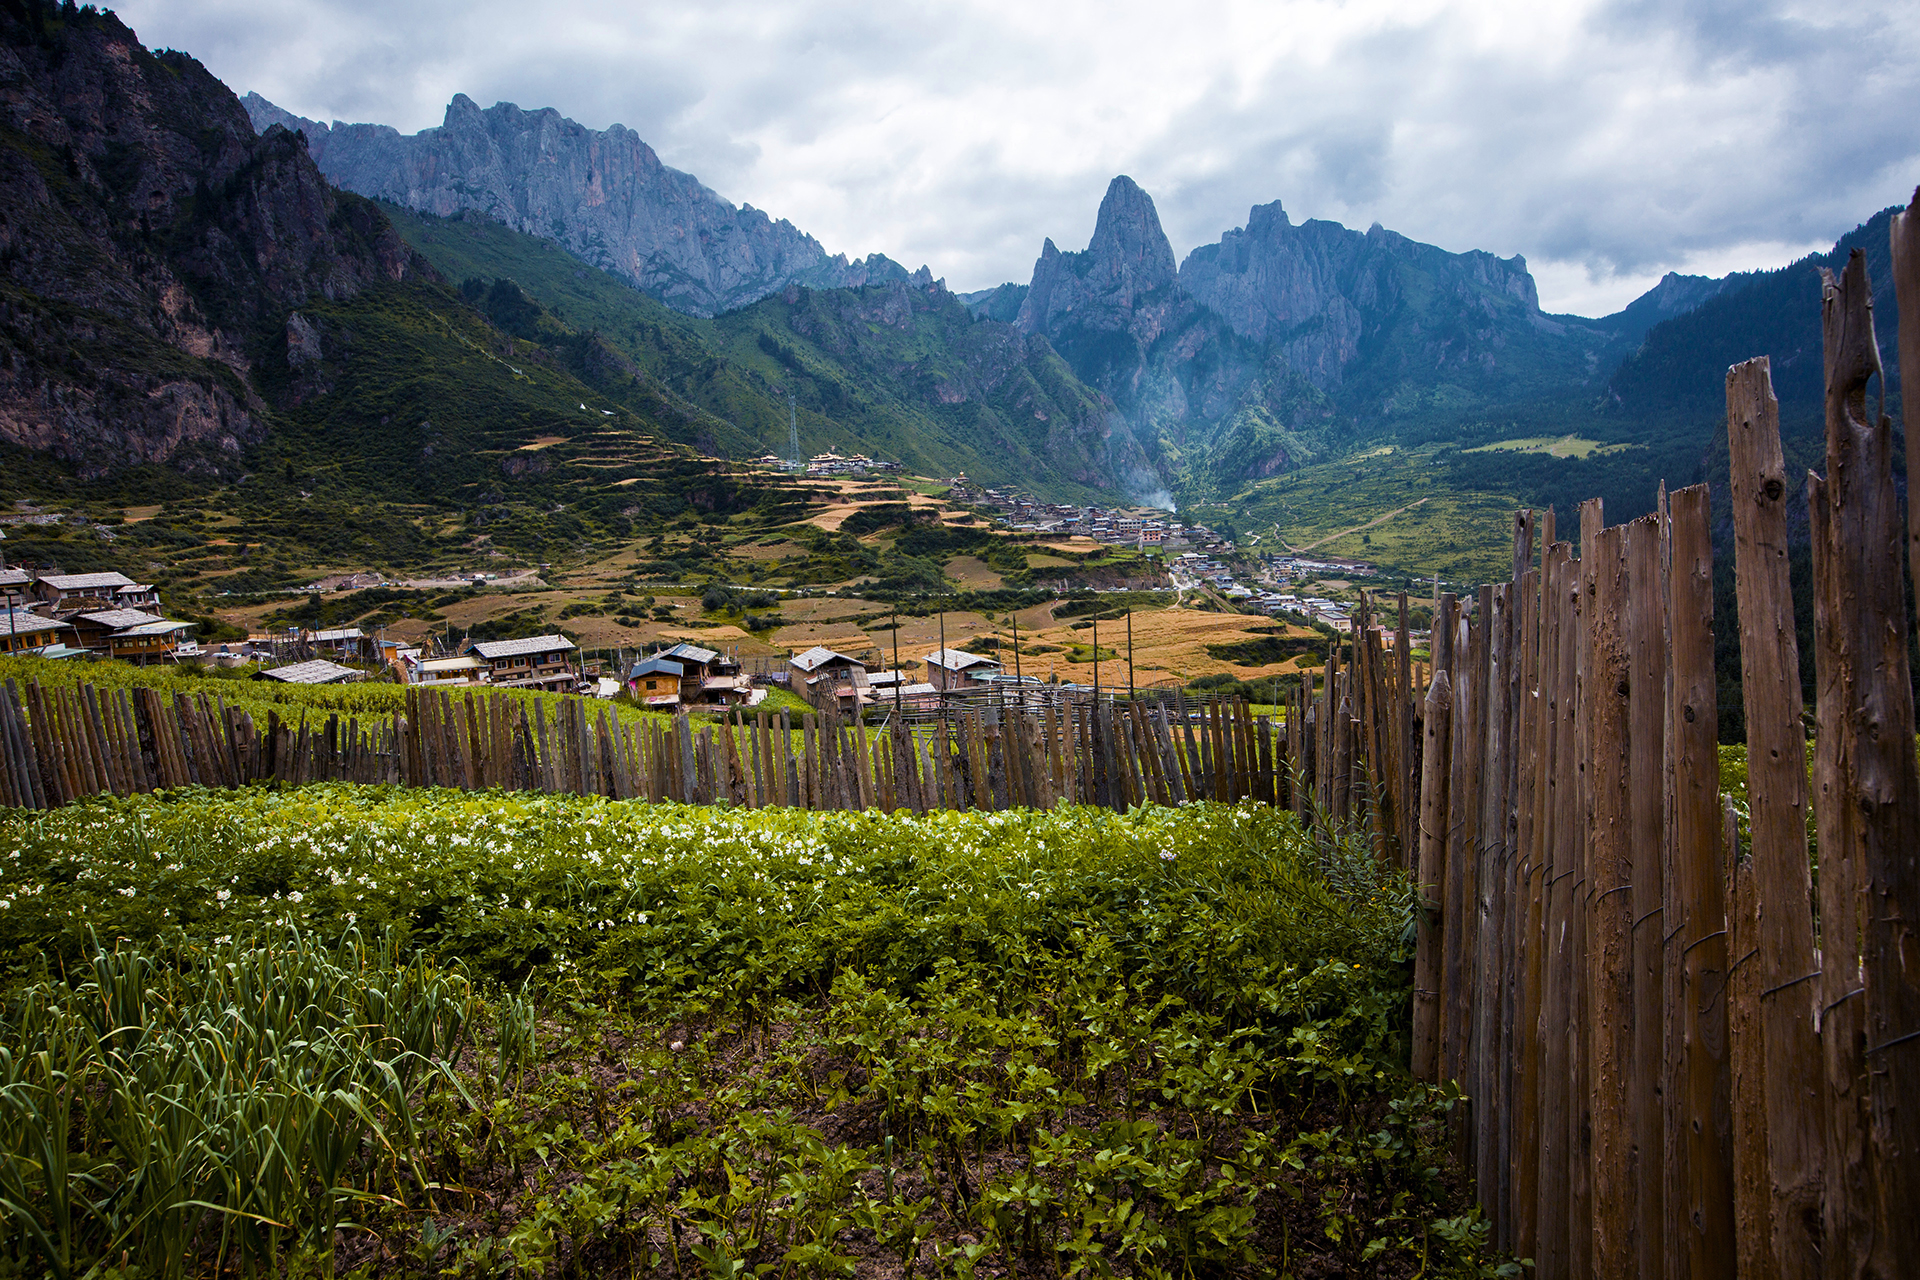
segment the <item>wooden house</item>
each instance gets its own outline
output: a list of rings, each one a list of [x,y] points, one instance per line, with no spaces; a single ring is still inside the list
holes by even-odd
[[[575,663],[576,645],[561,635],[550,634],[523,639],[494,641],[468,641],[461,651],[477,657],[486,665],[488,684],[569,691],[580,679]]]
[[[18,607],[7,609],[0,619],[0,652],[11,653],[24,652],[63,642],[72,637],[74,629],[71,623],[54,619]]]
[[[728,655],[688,643],[683,643],[654,656],[681,664],[684,670],[680,695],[683,704],[727,705],[744,704],[751,697],[752,679],[742,675],[739,663]]]
[[[790,659],[793,690],[810,703],[820,708],[861,706],[869,672],[877,665],[822,646],[816,646]]]
[[[132,610],[158,607],[157,589],[149,584],[139,584],[117,571],[82,574],[39,575],[33,582],[33,593],[51,613],[64,614],[90,610]]]
[[[987,678],[1001,673],[1003,668],[999,660],[990,656],[970,653],[952,649],[941,649],[925,655],[923,660],[927,665],[927,682],[943,692],[973,688]]]
[[[76,644],[101,656],[147,665],[156,661],[171,661],[192,624],[170,620],[135,609],[110,609],[70,615],[68,620],[74,628]]]
[[[682,705],[682,692],[687,668],[682,663],[657,655],[634,663],[628,674],[628,686],[634,697],[643,701],[646,706],[663,709],[673,709]]]

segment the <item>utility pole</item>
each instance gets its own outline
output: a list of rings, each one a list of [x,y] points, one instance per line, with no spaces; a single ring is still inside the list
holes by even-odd
[[[1019,639],[1017,612],[1010,612],[1009,617],[1011,621],[1014,647],[1014,652],[1016,667],[1016,688],[1020,687],[1021,675]]]
[[[802,470],[802,463],[797,425],[797,415],[793,393],[789,389],[788,394],[790,418],[790,427],[789,450],[792,469],[796,472]]]
[[[1099,699],[1099,673],[1100,649],[1098,631],[1098,620],[1096,616],[1092,624],[1094,667],[1093,694],[1093,701],[1096,707]]]
[[[1131,611],[1129,607],[1126,614],[1129,702],[1133,700],[1135,696],[1134,664],[1133,641],[1131,627]]]
[[[901,691],[902,673],[900,665],[898,633],[899,629],[897,605],[893,614],[893,650],[894,672],[895,710],[896,719],[901,715]]]

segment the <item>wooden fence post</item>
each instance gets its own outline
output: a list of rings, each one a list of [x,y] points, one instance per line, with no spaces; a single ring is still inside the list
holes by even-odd
[[[1668,1213],[1671,1235],[1668,1274],[1699,1280],[1734,1275],[1735,1259],[1726,1004],[1727,951],[1718,795],[1717,714],[1712,625],[1712,571],[1707,488],[1701,484],[1670,495],[1670,562],[1668,596],[1671,641],[1667,733],[1667,931],[1677,942],[1676,1006],[1669,1009],[1670,1086],[1667,1161],[1670,1172]]]
[[[1881,370],[1864,251],[1855,249],[1841,278],[1824,281],[1822,311],[1825,350],[1830,619],[1838,637],[1836,682],[1820,691],[1843,702],[1838,715],[1841,801],[1852,813],[1839,854],[1852,859],[1865,905],[1861,946],[1865,1005],[1863,1061],[1869,1093],[1873,1219],[1867,1263],[1870,1274],[1895,1276],[1920,1259],[1920,1065],[1920,830],[1920,766],[1914,750],[1915,721],[1907,655],[1908,638],[1899,544],[1904,535],[1892,476],[1892,421],[1866,407],[1867,382]],[[1831,847],[1824,826],[1819,835],[1823,856]]]
[[[1467,1076],[1467,1047],[1476,1010],[1470,1005],[1472,958],[1477,930],[1476,898],[1479,795],[1484,737],[1481,732],[1486,682],[1486,612],[1490,612],[1489,589],[1483,589],[1479,603],[1486,608],[1474,625],[1462,617],[1455,642],[1452,718],[1451,777],[1448,785],[1447,850],[1445,855],[1442,995],[1440,1078],[1460,1081],[1470,1094],[1474,1084]]]
[[[1439,1081],[1441,1038],[1444,921],[1440,915],[1444,892],[1448,838],[1448,784],[1451,772],[1452,665],[1454,596],[1447,594],[1433,621],[1434,675],[1426,697],[1425,739],[1420,807],[1420,854],[1417,881],[1422,900],[1417,934],[1411,1069],[1416,1078],[1430,1083]]]
[[[1799,660],[1788,562],[1785,465],[1766,356],[1730,368],[1726,387],[1742,683],[1747,735],[1752,885],[1759,904],[1756,966],[1759,995],[1757,1073],[1765,1093],[1773,1267],[1784,1280],[1810,1280],[1821,1271],[1822,1193],[1825,1150],[1820,1116],[1824,1102],[1819,1041],[1814,1019],[1818,990],[1807,839],[1806,751]]]
[[[1592,1185],[1592,1276],[1625,1280],[1635,1275],[1633,1191],[1631,1169],[1632,964],[1631,960],[1632,882],[1630,763],[1630,650],[1626,622],[1628,586],[1624,527],[1600,529],[1585,554],[1591,564],[1590,663],[1586,678],[1590,806],[1587,814],[1588,1030],[1586,1047],[1589,1079]]]
[[[1541,569],[1528,569],[1521,582],[1521,628],[1517,731],[1514,754],[1518,757],[1517,819],[1513,882],[1512,1024],[1502,1041],[1512,1066],[1511,1121],[1508,1158],[1511,1168],[1506,1246],[1523,1258],[1534,1254],[1539,1146],[1539,1014],[1543,863],[1538,839],[1539,823],[1538,794],[1543,784],[1540,715],[1543,702],[1540,686],[1542,650]]]
[[[1632,885],[1632,1082],[1629,1102],[1632,1144],[1628,1171],[1635,1199],[1633,1234],[1635,1272],[1648,1280],[1660,1280],[1664,1274],[1665,1186],[1663,1179],[1664,1122],[1662,1096],[1664,1053],[1664,789],[1667,622],[1662,564],[1663,528],[1660,515],[1650,515],[1627,525],[1628,590],[1630,791],[1633,812],[1629,848]]]
[[[1552,624],[1542,672],[1545,785],[1542,790],[1543,919],[1539,1014],[1537,1022],[1540,1137],[1536,1211],[1539,1275],[1554,1280],[1568,1277],[1571,1219],[1571,1182],[1574,1153],[1569,1146],[1571,1095],[1576,1080],[1570,1059],[1571,916],[1574,755],[1572,736],[1573,648],[1577,640],[1577,571],[1568,542],[1549,544],[1543,602]]]
[[[1818,1023],[1826,1082],[1823,1253],[1825,1275],[1848,1278],[1865,1274],[1866,1253],[1871,1244],[1873,1188],[1868,1169],[1867,1131],[1869,1126],[1863,1058],[1865,1011],[1858,950],[1864,899],[1851,828],[1857,814],[1845,801],[1842,749],[1844,701],[1836,687],[1840,680],[1839,600],[1827,485],[1819,475],[1809,474],[1807,485],[1814,593],[1816,720],[1811,787],[1821,858],[1818,886],[1821,939],[1820,1013]]]

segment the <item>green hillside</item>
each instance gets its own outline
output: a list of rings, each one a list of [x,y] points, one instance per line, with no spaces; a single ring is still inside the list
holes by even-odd
[[[1091,497],[1109,484],[1104,445],[1107,410],[1102,397],[1079,382],[1043,340],[1026,338],[1001,321],[979,320],[946,291],[897,285],[822,291],[795,288],[710,321],[685,316],[554,245],[476,215],[442,219],[383,204],[399,232],[449,280],[491,283],[508,278],[573,331],[595,335],[691,409],[712,415],[718,451],[737,457],[787,450],[788,394],[792,393],[803,451],[863,451],[929,475],[967,474],[990,483],[1016,483],[1060,497]]]

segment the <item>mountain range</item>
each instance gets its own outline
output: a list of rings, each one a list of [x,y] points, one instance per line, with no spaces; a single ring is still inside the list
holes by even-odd
[[[618,123],[605,131],[590,130],[549,108],[527,112],[507,102],[483,110],[463,93],[452,98],[441,126],[407,136],[385,125],[316,122],[290,114],[250,91],[241,101],[258,130],[277,124],[304,134],[315,162],[330,181],[345,189],[439,216],[473,210],[529,234],[551,239],[588,262],[615,272],[684,313],[704,317],[739,308],[793,284],[832,289],[912,279],[906,269],[879,254],[855,261],[829,253],[811,236],[748,205],[736,208],[688,174],[666,166],[638,135]],[[917,284],[932,281],[923,266]]]
[[[1164,504],[1175,496],[1216,499],[1377,437],[1484,441],[1551,421],[1557,429],[1643,443],[1650,407],[1636,387],[1660,360],[1638,354],[1656,327],[1754,281],[1669,275],[1618,314],[1595,319],[1544,313],[1524,258],[1441,250],[1376,225],[1363,232],[1318,219],[1295,224],[1278,201],[1252,208],[1245,224],[1177,259],[1148,193],[1124,175],[1111,182],[1086,249],[1066,252],[1045,238],[1029,280],[958,297],[977,324],[1043,340],[1106,406],[1097,433],[1083,426],[1056,465],[1045,455],[1020,469],[1036,482],[1108,487]],[[321,170],[338,185],[424,215],[480,215],[559,246],[689,317],[734,316],[797,294],[880,291],[893,301],[834,304],[852,310],[948,296],[926,267],[912,274],[884,257],[833,258],[811,237],[750,207],[735,208],[691,176],[666,167],[630,129],[590,130],[554,112],[454,98],[441,126],[408,136],[381,125],[309,122],[251,93],[242,100],[256,126],[301,129]],[[935,376],[934,396],[908,416],[936,418],[966,380]],[[878,448],[891,433],[841,418],[857,439]],[[771,342],[805,341],[805,323],[773,323]],[[957,453],[922,441],[906,447],[915,462]],[[873,368],[837,369],[840,384],[871,382]],[[845,343],[817,353],[829,364],[845,363]]]
[[[1426,478],[1530,503],[1623,493],[1629,506],[1711,464],[1725,364],[1770,353],[1790,433],[1818,426],[1818,270],[1864,243],[1877,287],[1886,288],[1884,214],[1849,235],[1829,256],[1720,280],[1672,275],[1618,314],[1597,319],[1545,314],[1523,259],[1427,246],[1388,230],[1291,219],[1278,201],[1252,208],[1245,224],[1177,260],[1148,193],[1124,175],[1111,182],[1084,250],[1042,241],[1030,279],[963,296],[880,256],[848,262],[786,222],[731,205],[621,128],[591,131],[556,113],[454,99],[442,127],[409,136],[379,125],[318,124],[233,93],[185,53],[150,53],[113,15],[33,3],[0,19],[0,252],[0,428],[17,497],[81,483],[135,495],[185,483],[278,486],[353,506],[372,543],[405,546],[445,510],[528,545],[610,536],[688,503],[715,511],[760,498],[713,460],[784,450],[791,414],[807,448],[865,449],[935,476],[959,472],[1063,496],[1113,495],[1250,512],[1288,477],[1387,441],[1452,449]],[[1574,434],[1603,446],[1576,457],[1498,451],[1507,441]]]

